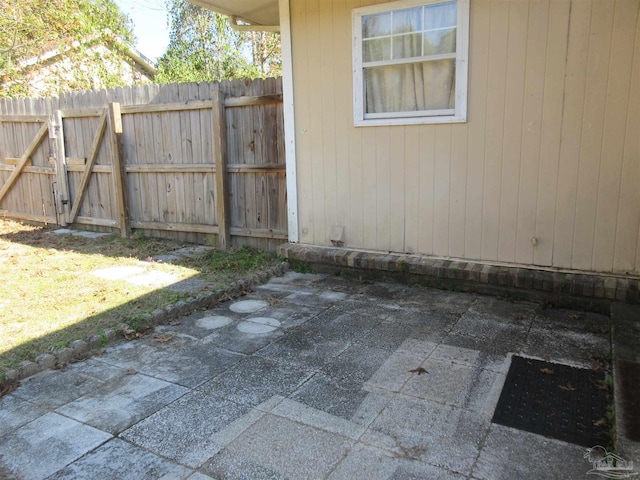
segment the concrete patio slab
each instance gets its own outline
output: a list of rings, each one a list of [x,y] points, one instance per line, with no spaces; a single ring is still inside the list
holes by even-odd
[[[130,479],[143,480],[191,478],[192,470],[180,465],[173,463],[122,440],[115,438],[48,478],[48,480],[62,480],[84,478],[102,478],[112,480],[126,480]]]
[[[383,450],[361,444],[357,444],[348,454],[346,458],[342,461],[330,476],[328,480],[351,480],[357,478],[372,480],[416,480],[429,479],[452,480],[464,480],[465,476],[453,473],[445,469],[397,456]]]
[[[496,383],[504,384],[504,376],[491,371],[430,358],[424,361],[421,366],[429,373],[412,375],[400,391],[406,395],[449,405],[477,412],[482,412]]]
[[[61,228],[52,231],[51,234],[58,235],[69,235],[87,238],[93,239],[111,235],[114,235],[110,233],[91,232],[87,231],[75,230]]]
[[[47,413],[47,410],[39,407],[34,404],[21,399],[12,394],[0,398],[0,437],[4,437],[14,430],[26,424]]]
[[[271,478],[324,479],[342,459],[354,441],[350,439],[288,419],[272,415],[266,415],[217,455],[203,466],[204,472],[217,478],[239,478],[266,479]]]
[[[303,367],[314,369],[318,369],[325,365],[328,361],[342,353],[350,344],[349,340],[343,339],[330,339],[325,337],[320,334],[313,334],[297,329],[282,338],[258,351],[257,354],[262,357],[270,358],[274,360],[293,363]]]
[[[57,412],[79,421],[115,435],[166,406],[189,391],[183,387],[137,373],[130,375],[125,375],[105,384],[84,396],[57,409]]]
[[[21,386],[14,394],[16,396],[44,408],[53,409],[60,407],[86,394],[112,379],[123,374],[121,369],[98,363],[94,358],[84,363],[71,365],[62,370],[52,370],[42,372],[24,381]]]
[[[522,348],[523,353],[540,358],[551,357],[561,362],[590,369],[594,357],[607,358],[610,354],[610,339],[608,335],[598,334],[568,330],[552,330],[535,326],[530,329],[527,339]]]
[[[353,343],[337,356],[328,361],[322,368],[322,372],[335,379],[356,382],[365,382],[375,374],[385,362],[389,356],[389,350],[381,349],[363,344],[359,343]]]
[[[199,467],[220,449],[220,445],[216,443],[214,435],[232,422],[248,412],[249,408],[214,395],[193,391],[122,433],[120,437],[148,450],[193,468]]]
[[[399,395],[394,397],[372,424],[371,429],[378,431],[394,439],[397,447],[405,457],[449,469],[464,475],[470,474],[478,453],[478,450],[490,421],[475,413],[429,401]],[[376,440],[372,439],[371,444],[383,448]]]
[[[513,355],[523,353],[563,363],[590,367],[591,356],[609,356],[608,316],[543,307],[532,303],[388,283],[369,283],[332,276],[289,273],[256,289],[240,302],[229,302],[186,316],[141,338],[108,347],[102,355],[57,371],[44,372],[23,381],[20,388],[0,400],[0,477],[12,479],[176,478],[197,480],[218,479],[423,479],[468,480],[530,478],[585,479],[592,466],[583,458],[584,448],[493,424],[491,419]],[[264,334],[237,327],[247,323],[274,328]],[[633,353],[635,329],[629,326],[625,350]]]
[[[259,334],[254,334],[240,331],[237,327],[240,322],[239,321],[217,330],[200,341],[205,344],[241,354],[250,355],[267,346],[279,338],[284,336],[282,329],[269,329],[270,331]]]
[[[193,388],[209,380],[218,374],[223,372],[243,358],[240,354],[217,348],[209,344],[201,343],[192,346],[188,349],[166,356],[153,363],[148,363],[140,367],[140,372],[170,382],[183,386]]]
[[[347,379],[335,378],[321,373],[317,373],[293,394],[291,398],[304,404],[334,416],[347,419],[351,419],[358,410],[364,399],[368,394],[363,387],[363,382],[357,382]]]
[[[519,478],[534,478],[544,480],[593,478],[585,473],[592,467],[584,458],[585,448],[496,424],[492,424],[490,431],[485,439],[476,465],[473,471],[473,478],[480,480],[509,480]]]
[[[111,438],[111,435],[55,413],[47,413],[7,435],[0,437],[0,463],[6,472],[9,478],[23,478],[33,480],[40,480],[46,478]]]
[[[214,379],[200,386],[199,390],[209,394],[221,396],[234,402],[251,406],[257,406],[277,394],[287,396],[293,392],[316,372],[290,364],[279,362],[265,358],[255,357],[247,357]]]

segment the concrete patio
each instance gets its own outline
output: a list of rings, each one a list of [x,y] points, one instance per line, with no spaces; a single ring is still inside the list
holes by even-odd
[[[0,478],[21,479],[309,479],[593,479],[582,447],[490,423],[513,353],[589,368],[593,356],[610,356],[609,316],[543,308],[539,304],[388,283],[362,283],[337,276],[289,273],[257,288],[252,294],[185,317],[138,340],[119,343],[100,355],[60,370],[46,371],[25,380],[16,391],[0,399]]]

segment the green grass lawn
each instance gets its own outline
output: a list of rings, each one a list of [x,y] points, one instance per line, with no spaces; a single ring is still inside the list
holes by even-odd
[[[24,360],[34,360],[37,354],[66,346],[74,340],[81,339],[122,322],[132,323],[143,314],[195,295],[200,291],[176,292],[166,288],[134,285],[124,280],[106,280],[91,274],[94,270],[119,266],[135,266],[171,274],[179,281],[196,278],[206,282],[206,289],[225,285],[247,274],[269,267],[278,261],[273,254],[244,248],[227,252],[213,251],[191,258],[168,264],[156,262],[141,262],[189,245],[176,241],[138,238],[124,239],[114,236],[91,239],[66,235],[53,235],[46,227],[37,227],[0,219],[0,276],[3,292],[0,298],[0,374]]]

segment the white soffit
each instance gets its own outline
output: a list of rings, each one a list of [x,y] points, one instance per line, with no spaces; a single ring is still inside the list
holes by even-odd
[[[230,16],[235,16],[253,24],[268,26],[274,26],[279,25],[279,13],[278,0],[189,0],[189,2],[215,11],[222,14]]]

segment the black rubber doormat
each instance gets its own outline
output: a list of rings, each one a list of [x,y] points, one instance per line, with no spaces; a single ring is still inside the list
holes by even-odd
[[[509,371],[493,417],[492,422],[587,447],[599,445],[606,446],[609,441],[605,417],[609,398],[608,391],[602,386],[605,379],[605,373],[516,356],[513,356]]]

